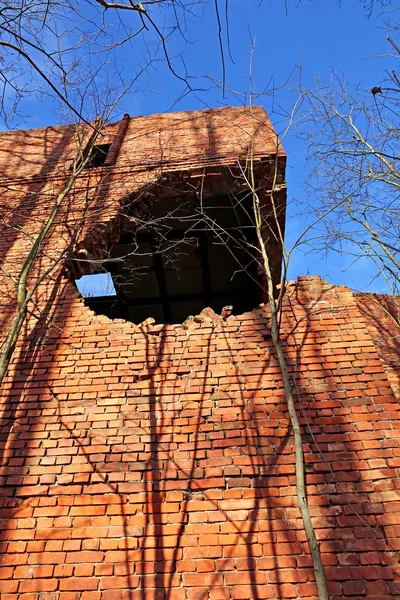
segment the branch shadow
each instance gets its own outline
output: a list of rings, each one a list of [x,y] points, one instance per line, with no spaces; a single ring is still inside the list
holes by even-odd
[[[43,402],[26,414],[19,460],[26,480],[7,480],[2,490],[12,490],[12,497],[2,497],[4,565],[12,567],[14,592],[68,593],[76,600],[86,591],[98,592],[104,600],[232,600],[301,597],[316,598],[312,567],[295,497],[294,451],[279,368],[269,333],[267,310],[261,309],[225,320],[206,308],[202,322],[181,326],[139,326],[94,315],[77,300],[68,305],[70,323],[51,334],[48,348],[40,328],[24,356],[26,361],[48,352],[48,371],[41,380]],[[288,291],[281,328],[290,373],[296,375],[299,395],[297,405],[303,429],[310,510],[321,546],[332,598],[397,596],[396,528],[383,506],[397,499],[390,462],[393,446],[386,445],[379,463],[374,462],[384,434],[374,426],[383,410],[372,374],[367,380],[358,378],[369,359],[359,347],[365,327],[353,301],[341,291],[318,285]],[[50,298],[59,312],[48,316],[53,323],[63,318],[67,305]],[[34,395],[38,385],[28,380],[19,394]],[[388,382],[381,381],[377,387],[388,395]],[[40,576],[40,565],[47,567],[49,576]],[[31,530],[34,537],[22,540]]]

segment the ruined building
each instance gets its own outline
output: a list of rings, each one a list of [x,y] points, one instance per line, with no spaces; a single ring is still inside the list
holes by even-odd
[[[35,291],[0,393],[0,600],[316,600],[314,575],[296,498],[294,446],[281,376],[270,333],[270,320],[252,218],[252,187],[258,191],[264,220],[263,233],[275,283],[279,281],[285,210],[285,156],[263,110],[225,109],[130,118],[102,128],[95,141],[92,132],[64,126],[0,134],[0,261],[1,340],[5,340],[16,313],[16,277],[57,197],[71,179],[72,165],[90,153],[91,158],[65,198],[30,273],[27,287]],[[288,283],[283,300],[281,323],[282,344],[297,387],[297,407],[303,428],[308,499],[313,522],[320,543],[331,599],[394,599],[400,596],[400,482],[399,331],[395,301],[383,296],[354,295],[343,286],[335,287],[315,276]],[[92,273],[106,273],[111,286],[100,295],[83,298],[76,285]]]

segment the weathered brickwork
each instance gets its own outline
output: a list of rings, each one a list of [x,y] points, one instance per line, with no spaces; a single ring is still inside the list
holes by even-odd
[[[400,349],[400,297],[391,297],[386,295],[376,294],[364,294],[355,295],[356,301],[367,325],[369,331],[386,371],[394,392],[396,396],[400,399],[400,367],[399,363]]]
[[[42,283],[1,392],[0,485],[0,600],[174,600],[317,599],[313,571],[296,499],[294,449],[281,376],[270,335],[268,307],[225,319],[206,308],[198,320],[179,325],[138,325],[93,314],[66,277],[64,260]],[[332,600],[341,598],[387,600],[399,597],[400,507],[400,408],[389,381],[395,370],[395,351],[389,372],[366,314],[370,297],[355,297],[347,288],[328,285],[318,277],[306,277],[288,285],[282,312],[282,337],[290,372],[297,380],[297,404],[304,435],[309,505],[321,548]],[[24,229],[5,228],[0,242],[7,272],[14,273],[31,244],[24,232],[34,232],[60,182],[49,173],[30,184],[31,173],[25,162],[14,181],[11,161],[2,184],[10,212],[4,215]],[[115,187],[107,180],[106,211],[96,218],[102,235],[110,235],[119,222],[115,212],[116,200],[128,192],[128,167],[124,166],[124,182],[113,172]],[[49,239],[40,268],[69,241],[65,224],[61,217]],[[3,336],[15,311],[15,290],[12,280],[2,277]],[[234,145],[241,141],[216,128],[221,140],[215,164],[234,165]],[[101,201],[94,195],[93,212],[72,243],[92,252],[93,223]],[[72,196],[63,216],[76,223],[83,198],[83,182]],[[126,145],[139,129],[132,118],[115,165],[128,154]],[[131,193],[150,178],[143,160],[141,172],[133,173]],[[194,163],[200,146],[194,141],[185,161]],[[204,135],[200,113],[195,113],[197,137]],[[264,141],[259,156],[272,152],[273,143]],[[102,175],[88,174],[91,184]],[[234,110],[224,118],[239,117]]]

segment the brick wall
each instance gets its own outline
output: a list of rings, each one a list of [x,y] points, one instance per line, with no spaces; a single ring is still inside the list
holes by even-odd
[[[376,294],[364,294],[356,294],[355,299],[373,340],[380,358],[384,366],[395,394],[400,400],[400,367],[399,363],[400,349],[400,297],[391,297],[386,295]]]
[[[63,275],[62,264],[42,284],[1,392],[0,451],[0,600],[175,600],[316,599],[316,587],[295,493],[294,448],[280,372],[270,336],[269,314],[266,307],[225,319],[205,308],[202,322],[183,325],[137,325],[96,315],[85,306],[76,289]],[[310,512],[321,546],[331,598],[391,599],[399,597],[400,505],[400,410],[375,341],[359,302],[347,288],[328,285],[318,277],[307,277],[289,285],[283,306],[282,331],[285,354],[298,386],[297,406],[303,427]],[[12,195],[11,183],[7,183],[12,215],[34,231],[40,214],[45,211],[47,195]],[[9,228],[1,239],[8,269],[16,268],[29,245],[27,236]],[[2,278],[3,326],[5,332],[13,313],[14,289],[8,278]],[[58,223],[46,250],[55,252],[66,234],[65,223]],[[42,189],[57,188],[53,179],[47,179]]]
[[[6,598],[108,599],[131,598],[313,598],[316,594],[310,560],[295,496],[293,443],[280,375],[269,334],[268,313],[265,308],[225,320],[205,310],[202,324],[142,327],[93,315],[76,296],[71,284],[65,283],[58,291],[51,327],[30,334],[6,382],[2,430],[1,510],[2,590]],[[321,545],[332,597],[391,598],[400,593],[396,582],[400,514],[399,457],[399,408],[355,300],[347,289],[329,286],[314,277],[289,287],[283,321],[286,355],[297,378],[306,446],[307,481],[311,514]]]

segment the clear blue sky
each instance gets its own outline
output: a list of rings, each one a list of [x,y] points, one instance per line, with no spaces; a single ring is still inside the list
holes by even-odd
[[[257,8],[258,0],[230,0],[230,36],[232,53],[235,63],[231,62],[226,50],[227,87],[244,93],[250,88],[248,79],[251,36],[256,36],[258,49],[254,59],[254,79],[257,90],[261,90],[272,80],[276,86],[285,82],[296,65],[302,64],[302,85],[310,88],[316,76],[327,79],[331,69],[342,73],[351,84],[359,83],[367,89],[380,83],[385,65],[384,59],[368,58],[384,54],[387,49],[383,20],[378,11],[370,18],[366,17],[362,2],[347,0],[340,9],[336,0],[303,0],[297,8],[297,0],[288,0],[288,14],[286,14],[284,0],[264,0]],[[218,45],[217,24],[211,1],[203,19],[189,19],[187,36],[191,43],[185,50],[185,59],[189,72],[198,76],[195,85],[209,90],[190,93],[174,106],[172,110],[187,110],[241,103],[238,98],[228,93],[225,97],[206,75],[212,79],[221,79],[221,60]],[[360,262],[352,266],[348,258],[333,254],[326,259],[313,255],[305,255],[300,251],[293,256],[289,277],[293,278],[303,274],[319,274],[333,283],[343,283],[357,289],[363,289],[368,281],[368,266]],[[128,112],[133,116],[168,111],[182,89],[181,84],[168,73],[162,64],[155,66],[146,92],[133,95],[126,100],[121,112]],[[300,229],[299,219],[293,216],[292,199],[301,201],[304,197],[305,167],[301,144],[297,138],[289,136],[284,143],[288,158],[287,176],[289,205],[287,225],[287,237],[289,242]],[[27,128],[57,123],[58,118],[48,101],[31,100],[24,108],[32,115],[22,127]],[[289,107],[296,97],[294,89],[298,84],[298,80],[276,92],[273,106]],[[135,63],[135,58],[142,51],[140,47],[127,49],[121,61],[127,71]],[[271,100],[266,98],[257,102],[265,105],[267,112],[271,114]],[[384,291],[383,284],[376,281],[370,291]],[[178,42],[170,46],[171,55],[180,50],[181,46]],[[224,2],[219,3],[224,14]],[[277,123],[276,114],[271,117]]]

